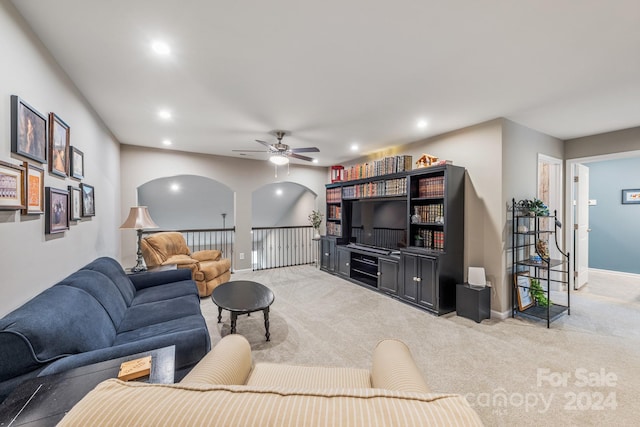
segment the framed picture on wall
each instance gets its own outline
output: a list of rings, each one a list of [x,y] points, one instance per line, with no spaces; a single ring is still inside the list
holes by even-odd
[[[44,200],[44,169],[25,161],[23,165],[25,172],[24,188],[25,188],[25,196],[26,205],[22,213],[25,215],[30,215],[43,214],[45,209]]]
[[[0,161],[0,210],[15,210],[24,209],[24,167]]]
[[[82,212],[81,208],[82,204],[82,190],[78,187],[68,186],[69,196],[69,221],[77,221],[81,219]]]
[[[61,233],[69,229],[69,199],[68,191],[50,187],[46,187],[46,208],[45,233],[50,234]]]
[[[84,179],[84,153],[75,147],[70,147],[70,177],[78,179]]]
[[[45,116],[40,113],[16,95],[11,95],[11,151],[15,153],[33,160],[39,163],[46,163],[46,158],[48,138],[47,131],[47,120]]]
[[[534,304],[533,298],[532,298],[530,286],[531,286],[530,277],[525,274],[520,273],[515,275],[514,276],[514,284],[516,288],[518,304],[519,310],[522,311],[530,307]]]
[[[95,196],[94,187],[85,183],[81,183],[80,185],[82,196],[82,216],[84,217],[95,216]]]
[[[54,113],[50,113],[49,118],[50,139],[49,160],[49,169],[52,174],[62,177],[68,177],[69,168],[70,128],[63,120]]]
[[[622,204],[640,204],[640,189],[625,189],[623,190],[622,191]]]

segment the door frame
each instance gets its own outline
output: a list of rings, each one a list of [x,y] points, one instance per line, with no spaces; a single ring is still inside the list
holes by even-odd
[[[601,155],[589,156],[565,160],[565,207],[564,212],[563,235],[564,241],[568,243],[567,247],[571,248],[570,270],[569,284],[572,290],[575,289],[573,280],[575,269],[575,254],[573,250],[573,244],[575,236],[574,223],[575,220],[574,215],[573,202],[575,199],[574,183],[575,169],[574,165],[579,164],[587,164],[602,161],[621,159],[632,157],[640,157],[640,150],[621,152]]]

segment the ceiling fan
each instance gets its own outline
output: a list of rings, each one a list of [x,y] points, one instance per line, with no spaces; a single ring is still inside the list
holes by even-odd
[[[296,148],[292,148],[288,145],[282,143],[283,136],[290,135],[290,131],[279,130],[275,130],[269,133],[277,137],[277,143],[270,144],[261,140],[257,140],[255,141],[263,145],[267,148],[266,152],[270,154],[269,160],[276,165],[284,165],[289,163],[289,157],[307,161],[313,161],[314,159],[300,154],[298,153],[319,152],[318,148],[314,147]],[[231,150],[235,152],[265,152],[265,150]]]

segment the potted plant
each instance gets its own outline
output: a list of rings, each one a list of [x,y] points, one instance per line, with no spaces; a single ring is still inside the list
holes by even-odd
[[[530,283],[530,290],[531,294],[537,305],[542,306],[540,307],[545,307],[549,306],[550,302],[548,298],[546,297],[546,293],[542,287],[539,280],[540,279],[532,278]]]
[[[518,202],[518,207],[533,216],[549,216],[549,210],[542,200],[536,198],[533,199],[524,199]]]
[[[323,219],[323,214],[318,210],[313,210],[311,214],[310,213],[308,217],[309,221],[314,229],[314,239],[318,239],[320,238],[319,229]]]

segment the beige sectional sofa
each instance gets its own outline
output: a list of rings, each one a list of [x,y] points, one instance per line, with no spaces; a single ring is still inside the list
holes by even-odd
[[[406,346],[401,341],[387,340],[380,342],[374,351],[372,369],[328,368],[291,366],[263,363],[252,365],[250,345],[242,335],[228,335],[178,384],[166,385],[108,380],[100,384],[72,409],[61,422],[60,426],[122,426],[127,425],[144,426],[169,425],[192,426],[379,426],[473,426],[482,425],[482,421],[462,396],[451,394],[430,393]]]

